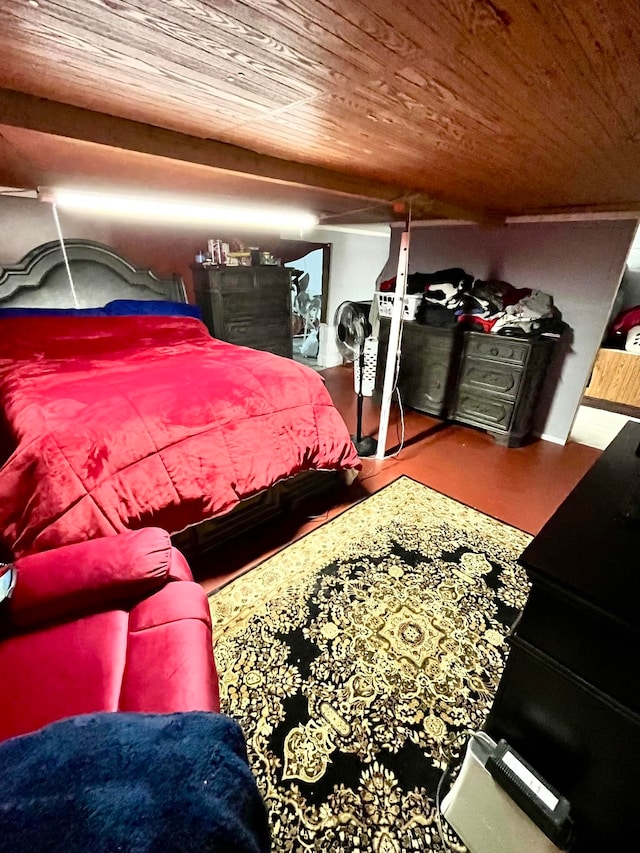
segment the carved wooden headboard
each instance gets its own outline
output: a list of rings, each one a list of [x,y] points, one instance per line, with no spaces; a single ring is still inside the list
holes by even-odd
[[[137,268],[106,245],[87,240],[70,239],[64,241],[79,306],[74,303],[60,244],[56,241],[45,243],[31,250],[19,263],[0,270],[0,307],[93,308],[102,306],[115,299],[162,300],[187,302],[184,285],[181,279],[163,279],[156,277],[151,270]]]

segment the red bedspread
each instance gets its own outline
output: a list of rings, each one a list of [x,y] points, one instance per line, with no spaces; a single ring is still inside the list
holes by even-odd
[[[0,536],[15,556],[151,524],[176,532],[191,524],[230,511],[240,500],[264,490],[280,480],[305,470],[357,468],[360,464],[344,423],[318,374],[290,360],[211,339],[204,325],[192,318],[135,316],[131,317],[33,317],[0,320],[0,401],[13,451],[0,470]]]

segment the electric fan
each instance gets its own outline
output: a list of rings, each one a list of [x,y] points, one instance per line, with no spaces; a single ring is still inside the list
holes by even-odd
[[[354,363],[354,388],[357,395],[357,422],[356,435],[351,437],[360,457],[373,456],[378,445],[374,438],[362,436],[363,396],[372,396],[374,390],[377,352],[377,340],[371,337],[372,328],[368,318],[368,309],[359,303],[346,301],[337,307],[334,318],[337,348],[345,360]]]

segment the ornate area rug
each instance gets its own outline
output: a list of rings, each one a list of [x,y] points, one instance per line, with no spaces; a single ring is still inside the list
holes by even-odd
[[[246,735],[251,765],[269,811],[274,853],[316,851],[393,853],[448,849],[441,840],[435,813],[436,788],[452,751],[464,731],[481,727],[490,707],[507,655],[505,636],[524,604],[529,589],[525,573],[515,562],[531,537],[405,477],[397,480],[210,596],[216,659],[221,682],[222,710],[240,722]],[[463,850],[453,835],[449,843]]]

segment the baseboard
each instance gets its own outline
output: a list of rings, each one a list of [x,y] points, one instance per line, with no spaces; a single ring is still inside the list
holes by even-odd
[[[334,328],[325,323],[321,323],[319,331],[319,348],[317,360],[320,367],[324,368],[328,368],[341,365],[343,362],[343,358],[337,347]]]
[[[318,356],[318,366],[322,369],[334,367],[342,365],[344,361],[341,355],[331,356],[325,354],[323,357],[320,353]]]
[[[566,445],[568,439],[561,439],[556,436],[546,433],[541,433],[538,437],[546,441],[562,446]]]

